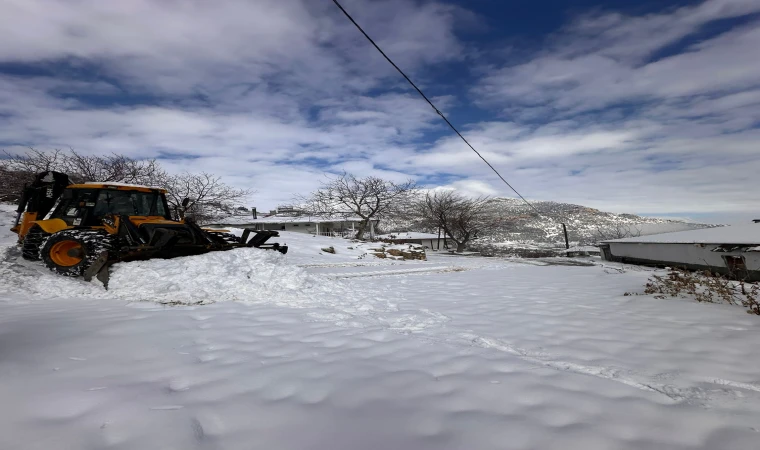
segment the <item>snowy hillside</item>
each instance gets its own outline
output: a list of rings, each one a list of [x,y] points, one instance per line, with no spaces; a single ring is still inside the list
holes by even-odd
[[[473,242],[474,246],[480,248],[496,244],[532,245],[547,246],[564,245],[564,238],[561,224],[564,220],[568,230],[569,240],[575,245],[585,245],[599,241],[600,237],[609,238],[623,237],[628,232],[638,235],[644,235],[688,230],[709,227],[713,225],[639,216],[631,214],[620,214],[610,213],[579,205],[548,201],[536,201],[532,203],[541,214],[537,213],[520,200],[511,198],[495,198],[490,201],[490,215],[501,220],[503,226],[496,231],[482,234],[478,242]],[[383,232],[406,231],[438,232],[420,226],[413,221],[402,218],[381,221]]]
[[[641,291],[650,270],[603,265],[591,258],[583,265],[566,259],[525,260],[465,257],[429,252],[428,261],[391,261],[367,256],[368,247],[340,239],[283,232],[278,241],[291,247],[287,255],[250,248],[192,257],[116,264],[108,292],[100,284],[56,276],[40,265],[17,259],[7,227],[13,219],[10,208],[0,208],[0,397],[0,450],[59,448],[140,450],[150,448],[203,449],[523,449],[749,449],[757,447],[760,416],[760,349],[760,320],[738,307],[622,294]],[[335,255],[321,250],[333,246]]]
[[[638,216],[630,214],[614,214],[578,205],[546,201],[532,202],[543,216],[539,216],[519,199],[499,198],[492,201],[494,212],[498,210],[502,217],[508,217],[507,223],[502,231],[488,235],[482,239],[486,242],[528,242],[565,243],[561,226],[562,220],[566,223],[570,240],[582,244],[596,242],[600,235],[614,235],[619,230],[625,232],[629,230],[634,233],[651,234],[700,228],[708,225]]]

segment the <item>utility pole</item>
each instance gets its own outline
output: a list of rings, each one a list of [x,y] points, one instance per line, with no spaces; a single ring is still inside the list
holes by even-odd
[[[567,249],[571,248],[569,246],[568,234],[567,229],[565,223],[563,223],[561,224],[563,229],[565,242],[566,246],[566,250]]]

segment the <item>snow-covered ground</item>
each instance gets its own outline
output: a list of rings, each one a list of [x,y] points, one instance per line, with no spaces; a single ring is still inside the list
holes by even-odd
[[[627,291],[641,291],[650,271],[630,269],[622,273],[611,267],[556,265],[536,260],[504,260],[429,254],[428,261],[390,261],[363,255],[367,248],[344,240],[285,233],[279,240],[292,248],[288,255],[249,249],[164,261],[137,262],[115,265],[109,292],[99,285],[54,276],[43,267],[19,261],[9,249],[12,244],[10,207],[1,207],[0,286],[0,449],[254,449],[757,449],[760,428],[760,320],[738,307],[623,295]],[[337,254],[320,252],[333,245]]]

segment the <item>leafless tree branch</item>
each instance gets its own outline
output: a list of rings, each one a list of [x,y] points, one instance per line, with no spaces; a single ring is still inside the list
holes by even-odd
[[[393,215],[401,205],[405,203],[415,188],[415,182],[411,180],[398,183],[371,176],[363,178],[344,172],[339,177],[331,179],[323,183],[321,188],[307,196],[296,197],[307,212],[313,215],[326,216],[358,216],[361,221],[356,237],[362,239],[370,220],[380,219]]]
[[[415,202],[416,214],[422,219],[422,223],[427,227],[432,229],[439,228],[453,241],[457,244],[457,252],[463,252],[470,241],[477,238],[481,234],[504,226],[506,220],[490,208],[488,197],[469,198],[450,190],[430,192]]]
[[[73,149],[63,150],[58,149],[46,152],[30,148],[22,154],[12,154],[4,150],[0,159],[0,201],[17,201],[25,183],[31,182],[36,174],[45,171],[56,171],[68,174],[73,182],[116,182],[161,187],[167,190],[167,199],[172,210],[178,215],[182,215],[186,211],[181,207],[184,197],[189,199],[187,211],[195,216],[199,222],[212,220],[226,214],[237,204],[251,194],[251,190],[234,188],[222,182],[220,177],[205,172],[197,173],[186,172],[178,175],[171,175],[165,172],[156,159],[136,160],[123,155],[115,154],[103,156],[82,154]]]
[[[640,226],[632,224],[616,224],[616,225],[604,228],[598,225],[596,228],[596,238],[599,242],[607,240],[621,239],[625,238],[641,236],[643,230]]]

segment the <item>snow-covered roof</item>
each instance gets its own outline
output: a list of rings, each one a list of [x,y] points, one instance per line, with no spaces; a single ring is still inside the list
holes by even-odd
[[[437,234],[417,232],[398,232],[396,233],[392,233],[376,236],[376,238],[381,239],[397,240],[418,239],[436,239],[439,237]]]
[[[255,224],[260,223],[265,224],[304,223],[348,222],[360,222],[362,219],[358,217],[329,217],[307,216],[284,216],[276,215],[265,217],[260,217],[253,219],[251,215],[232,216],[216,221],[215,224]]]
[[[132,187],[150,189],[163,189],[159,187],[150,187],[152,186],[134,184],[119,182],[86,182],[82,184],[90,185],[95,184],[100,185],[113,186]]]
[[[684,243],[693,244],[697,243],[704,244],[739,244],[760,245],[760,224],[753,223],[749,224],[719,227],[687,231],[660,234],[604,241],[604,242],[621,243],[627,242],[632,243]]]

